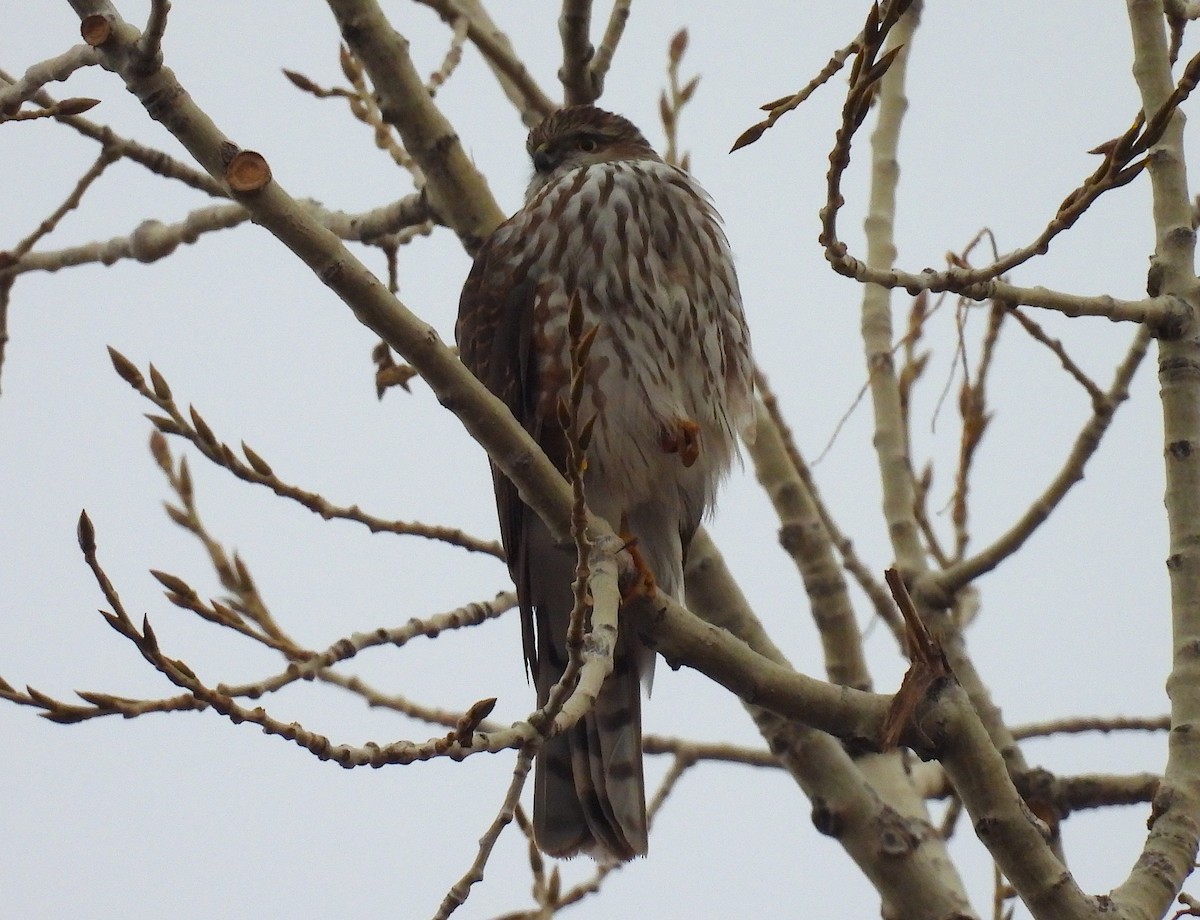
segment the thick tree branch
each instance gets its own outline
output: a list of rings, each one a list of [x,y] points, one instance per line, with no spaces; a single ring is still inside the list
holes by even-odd
[[[757,431],[753,443],[747,445],[758,479],[774,506],[780,522],[779,542],[794,561],[803,581],[822,643],[827,675],[832,682],[867,690],[872,684],[863,653],[862,642],[844,578],[836,557],[832,541],[814,501],[790,462],[782,437],[765,407],[757,406]]]
[[[883,512],[897,565],[906,573],[916,573],[928,568],[915,514],[915,488],[908,460],[909,447],[903,420],[899,384],[894,367],[890,290],[878,285],[867,285],[863,292],[862,333],[875,421],[874,442],[883,492]],[[867,263],[878,270],[888,271],[895,259],[894,228],[896,190],[899,174],[897,155],[901,123],[907,104],[904,94],[905,68],[919,14],[919,2],[903,16],[888,41],[895,52],[890,69],[880,84],[877,126],[871,137],[872,175],[868,213],[864,224],[867,241]]]
[[[1195,865],[1200,830],[1200,696],[1200,514],[1200,327],[1192,320],[1177,337],[1159,338],[1159,379],[1163,414],[1166,473],[1165,499],[1170,545],[1166,566],[1170,583],[1173,656],[1167,690],[1171,703],[1171,727],[1164,779],[1155,798],[1144,849],[1126,881],[1114,891],[1114,901],[1131,915],[1162,916]],[[1183,115],[1177,111],[1169,114],[1161,138],[1148,154],[1156,243],[1149,274],[1151,293],[1177,296],[1196,310],[1200,305],[1200,288],[1194,268],[1196,238],[1183,149]],[[1148,121],[1176,98],[1161,0],[1127,0],[1134,50],[1133,72]]]
[[[558,23],[563,52],[563,61],[558,74],[564,90],[565,105],[587,104],[595,101],[599,94],[599,87],[593,79],[590,67],[595,52],[590,41],[591,13],[591,0],[563,0]]]
[[[810,727],[803,715],[790,719],[760,706],[747,703],[747,710],[772,751],[813,804],[813,821],[819,831],[835,837],[894,911],[917,917],[973,916],[963,886],[927,816],[898,755],[853,759],[845,746],[830,735]],[[794,673],[751,609],[705,530],[700,528],[690,548],[686,575],[688,604],[709,626],[695,628],[725,630],[788,675]],[[876,702],[887,698],[854,695],[872,708],[866,724],[883,728]],[[893,858],[879,860],[878,853],[894,842]],[[889,793],[888,801],[881,798],[880,787]]]
[[[466,154],[455,131],[433,102],[408,54],[409,42],[393,29],[375,0],[327,0],[347,44],[361,62],[372,80],[384,119],[398,130],[406,150],[411,154],[426,178],[425,190],[433,213],[456,233],[469,253],[473,253],[504,218],[483,177]]]

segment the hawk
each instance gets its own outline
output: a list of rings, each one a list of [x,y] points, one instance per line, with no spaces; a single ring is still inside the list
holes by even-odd
[[[534,169],[523,207],[489,237],[479,252],[462,291],[456,334],[463,362],[508,408],[559,468],[565,470],[567,450],[557,408],[567,398],[570,374],[568,316],[571,300],[578,297],[586,329],[598,328],[587,364],[583,412],[595,418],[583,482],[589,507],[628,539],[659,589],[681,600],[686,549],[737,451],[736,434],[751,432],[753,416],[749,339],[729,245],[708,195],[687,172],[663,162],[636,127],[625,118],[591,106],[571,106],[551,114],[531,130],[526,144]],[[547,740],[536,759],[533,833],[540,850],[557,857],[585,852],[600,860],[624,860],[647,853],[647,822],[642,764],[640,686],[650,682],[655,654],[627,629],[620,630],[612,669],[591,712],[568,731]],[[525,656],[541,706],[568,663],[565,638],[573,603],[574,547],[556,544],[546,526],[521,500],[513,483],[492,466],[501,535],[519,600]]]

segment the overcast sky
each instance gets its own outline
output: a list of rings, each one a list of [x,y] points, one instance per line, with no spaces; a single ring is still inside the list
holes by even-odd
[[[169,492],[147,449],[146,404],[110,370],[106,344],[144,367],[150,360],[227,443],[248,442],[285,479],[384,516],[451,524],[488,537],[497,534],[485,456],[422,385],[375,400],[370,333],[268,233],[248,224],[183,248],[162,263],[86,267],[17,279],[0,386],[0,676],[68,699],[75,688],[152,698],[173,691],[94,611],[104,603],[75,546],[75,520],[85,507],[96,526],[101,559],[134,616],[148,613],[168,655],[185,659],[209,684],[256,679],[279,669],[275,657],[167,605],[149,568],[177,573],[208,597],[221,593],[200,546],[161,513]],[[15,917],[428,916],[466,867],[510,780],[512,753],[465,761],[346,772],[280,740],[205,712],[60,727],[3,704],[0,912]],[[864,383],[857,285],[830,272],[816,242],[825,171],[845,85],[838,76],[748,150],[726,154],[762,104],[802,87],[860,27],[866,3],[755,3],[710,5],[636,3],[602,101],[662,142],[656,107],[670,35],[683,25],[692,33],[684,74],[704,74],[680,137],[728,224],[757,353],[809,458],[819,455]],[[1124,7],[1076,0],[929,5],[913,47],[896,238],[903,267],[938,266],[986,225],[1007,250],[1030,241],[1096,161],[1085,151],[1127,129],[1138,109]],[[984,609],[968,640],[977,665],[1012,723],[1083,714],[1159,715],[1169,651],[1160,417],[1151,355],[1084,481],[1019,556],[980,581]],[[345,211],[367,210],[406,194],[408,182],[339,101],[301,95],[280,74],[286,66],[326,85],[340,83],[337,30],[324,3],[176,2],[164,42],[165,61],[227,136],[264,154],[287,191]],[[875,916],[879,901],[835,843],[812,830],[808,804],[782,773],[702,764],[684,779],[652,833],[651,856],[614,876],[571,917]],[[214,535],[242,553],[277,619],[300,641],[322,649],[340,636],[454,608],[509,586],[501,563],[403,537],[370,535],[352,523],[327,524],[192,457],[199,509]],[[976,468],[972,528],[978,547],[1005,529],[1053,475],[1091,406],[1051,353],[1008,328],[990,391],[995,417]],[[385,690],[451,709],[496,695],[498,720],[518,720],[531,709],[514,616],[473,631],[362,654],[349,669]],[[728,484],[711,529],[761,619],[798,669],[824,674],[803,588],[775,538],[776,520],[748,470]],[[1141,297],[1153,238],[1145,178],[1109,196],[1014,281],[1088,294]],[[95,144],[49,121],[0,128],[0,249],[14,245],[58,204],[98,152]],[[516,210],[528,175],[521,124],[471,48],[438,99],[505,210]],[[174,221],[208,200],[123,161],[112,168],[42,248],[126,235],[144,218]],[[874,571],[889,565],[866,403],[855,411],[815,473],[836,517]],[[762,745],[742,707],[694,673],[661,670],[645,714],[647,731]],[[347,743],[425,738],[438,732],[308,683],[268,701],[272,712]],[[1141,845],[1147,806],[1070,818],[1066,849],[1084,890],[1104,892],[1122,880]],[[915,407],[915,454],[936,458],[935,510],[948,498],[957,441],[954,383],[934,425],[936,403],[952,373],[953,316],[947,309],[928,331],[935,353]],[[400,298],[449,339],[468,259],[449,231],[402,251]],[[78,24],[67,3],[8,4],[0,37],[0,66],[13,74],[78,42]],[[1029,744],[1028,760],[1062,772],[1161,770],[1164,738],[1115,736]],[[110,74],[92,68],[51,91],[103,100],[88,116],[180,157],[187,156]],[[555,4],[493,4],[495,16],[546,91],[558,96]],[[511,829],[460,916],[483,917],[530,906],[524,843]],[[1103,387],[1134,332],[1127,325],[1035,315]],[[385,5],[425,73],[441,63],[449,33],[426,9],[395,1]],[[990,912],[991,867],[965,822],[955,843],[977,911]],[[860,253],[867,130],[852,164],[842,233]],[[905,666],[883,628],[866,641],[879,690],[893,690]],[[146,3],[119,2],[127,19],[143,22]],[[362,257],[382,274],[383,258],[372,249]],[[650,759],[650,785],[668,764]]]

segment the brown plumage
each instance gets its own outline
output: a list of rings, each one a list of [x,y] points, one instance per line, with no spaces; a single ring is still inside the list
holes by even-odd
[[[584,413],[597,416],[584,481],[589,508],[632,539],[661,591],[681,599],[685,550],[736,452],[736,434],[752,424],[749,341],[728,243],[708,197],[688,174],[663,162],[629,120],[590,106],[560,109],[531,130],[527,146],[535,168],[523,208],[497,229],[482,247],[463,289],[456,332],[463,361],[510,409],[561,470],[565,467],[565,443],[555,410],[569,383],[567,312],[572,295],[579,296],[586,328],[599,327],[588,363]],[[546,741],[535,767],[534,837],[541,850],[560,857],[586,851],[597,858],[622,860],[647,853],[647,834],[641,744],[640,684],[649,684],[655,656],[628,629],[621,629],[611,674],[590,713],[569,731]],[[522,503],[514,486],[493,467],[501,534],[520,601],[525,653],[541,706],[564,670],[574,562],[572,548],[556,545],[542,521]]]

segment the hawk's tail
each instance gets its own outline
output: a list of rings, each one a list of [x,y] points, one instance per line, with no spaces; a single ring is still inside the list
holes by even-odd
[[[602,686],[593,709],[569,730],[547,740],[535,762],[534,837],[539,848],[551,856],[568,857],[584,852],[598,859],[626,860],[647,853],[647,824],[642,757],[641,707],[642,659],[654,660],[628,629],[619,631],[612,672]],[[552,687],[561,677],[567,662],[565,642],[572,602],[570,586],[575,563],[573,554],[560,547],[538,546],[542,538],[549,544],[549,535],[537,519],[526,524],[530,546],[540,550],[529,570],[529,594],[536,624],[537,661],[536,676],[538,705],[544,705]]]
[[[612,673],[603,685],[593,709],[568,731],[548,740],[538,756],[535,775],[534,834],[538,847],[552,856],[569,856],[584,852],[598,859],[627,860],[647,853],[647,823],[642,758],[641,715],[641,685],[635,656],[620,639]]]

